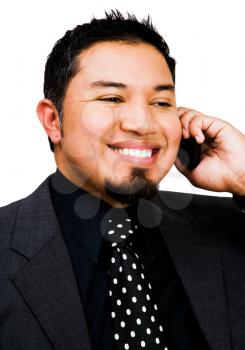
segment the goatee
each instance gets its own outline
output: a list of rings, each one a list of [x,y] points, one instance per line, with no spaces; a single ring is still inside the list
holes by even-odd
[[[147,169],[137,168],[133,168],[131,175],[131,181],[117,185],[113,184],[110,180],[105,180],[104,187],[105,185],[105,191],[110,197],[118,202],[126,204],[132,204],[137,201],[141,198],[148,199],[154,196],[158,193],[159,186],[155,183],[147,178]]]

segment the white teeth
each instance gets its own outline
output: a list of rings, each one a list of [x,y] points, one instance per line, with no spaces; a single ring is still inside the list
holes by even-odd
[[[142,149],[144,150],[137,149],[119,148],[120,149],[116,148],[114,150],[125,155],[128,155],[132,157],[139,157],[144,158],[153,156],[152,155],[152,149]]]

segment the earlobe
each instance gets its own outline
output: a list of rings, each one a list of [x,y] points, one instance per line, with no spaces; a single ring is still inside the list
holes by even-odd
[[[36,110],[39,119],[46,133],[55,145],[61,141],[61,132],[60,128],[58,111],[57,110],[53,103],[48,99],[42,99],[38,104]]]

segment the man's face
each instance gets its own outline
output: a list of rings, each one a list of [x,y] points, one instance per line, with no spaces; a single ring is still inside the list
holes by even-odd
[[[90,192],[98,193],[103,199],[112,203],[118,193],[131,194],[138,192],[147,192],[147,188],[156,188],[160,181],[167,173],[175,161],[181,136],[181,126],[178,117],[174,90],[170,88],[173,83],[170,71],[162,54],[154,47],[146,43],[130,44],[119,42],[105,42],[95,44],[81,53],[78,73],[73,77],[68,86],[63,105],[63,137],[55,152],[56,163],[59,168],[70,180]]]

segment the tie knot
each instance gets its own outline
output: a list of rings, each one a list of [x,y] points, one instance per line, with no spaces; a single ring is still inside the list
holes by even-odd
[[[103,234],[106,240],[112,243],[112,247],[128,245],[129,237],[136,231],[138,227],[132,220],[132,219],[127,216],[121,217],[116,216],[118,217],[108,217],[107,220],[104,220],[103,226]]]

